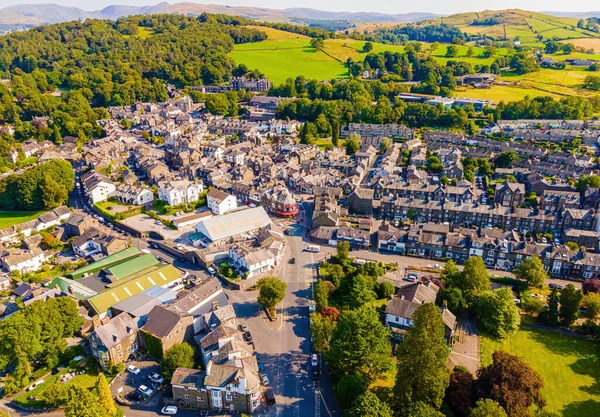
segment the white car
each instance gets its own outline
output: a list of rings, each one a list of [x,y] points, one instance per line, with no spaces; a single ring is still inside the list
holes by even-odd
[[[126,369],[127,372],[133,375],[136,375],[140,373],[140,369],[133,365],[129,365]]]
[[[45,382],[43,379],[38,381],[37,381],[34,383],[28,388],[27,387],[27,391],[30,391],[36,388]]]
[[[207,270],[210,275],[215,275],[216,271],[213,267],[209,267]]]
[[[171,406],[166,406],[161,409],[161,414],[168,415],[173,415],[177,414],[178,408],[175,406],[169,405]]]
[[[262,374],[261,377],[261,379],[264,385],[267,386],[271,383],[270,382],[266,374]]]
[[[153,373],[148,376],[149,380],[153,381],[155,383],[160,385],[161,384],[164,382],[164,378],[160,375],[157,373]]]
[[[148,387],[144,385],[140,385],[138,388],[138,391],[145,395],[149,397],[153,394],[153,390]]]

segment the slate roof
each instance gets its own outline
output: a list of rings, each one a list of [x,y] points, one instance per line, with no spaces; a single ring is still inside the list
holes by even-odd
[[[95,329],[94,331],[104,346],[108,349],[110,349],[116,345],[116,343],[136,333],[138,329],[138,326],[128,314],[120,314],[120,315],[112,319],[106,324]]]

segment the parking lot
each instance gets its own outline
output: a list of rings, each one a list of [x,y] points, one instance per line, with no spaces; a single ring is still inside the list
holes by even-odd
[[[111,391],[112,395],[124,398],[130,393],[136,390],[140,385],[144,385],[148,386],[147,377],[152,373],[159,372],[160,368],[159,364],[154,361],[136,361],[129,364],[137,367],[140,371],[136,376],[126,370],[121,373],[114,381],[111,386]]]

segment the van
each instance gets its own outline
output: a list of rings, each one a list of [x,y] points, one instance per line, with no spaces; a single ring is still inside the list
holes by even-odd
[[[267,398],[267,403],[268,405],[272,405],[276,404],[276,401],[275,396],[272,390],[273,389],[269,389],[265,392],[266,400]]]
[[[43,379],[41,379],[32,384],[27,390],[28,391],[30,391],[36,388],[45,382]]]
[[[147,249],[142,249],[141,252],[145,254],[151,254],[151,251]]]

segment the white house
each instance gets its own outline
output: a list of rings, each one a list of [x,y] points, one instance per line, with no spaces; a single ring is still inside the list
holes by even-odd
[[[82,176],[81,180],[85,191],[93,204],[107,199],[116,195],[116,185],[105,175],[96,171],[90,171]]]
[[[5,269],[10,272],[15,270],[21,273],[25,273],[39,270],[47,259],[44,253],[40,248],[36,248],[32,250],[3,251],[0,255],[0,261]]]
[[[235,196],[229,194],[219,190],[215,189],[211,189],[207,195],[207,205],[214,215],[221,215],[226,213],[237,208],[237,201]]]
[[[181,180],[177,181],[164,181],[159,183],[158,195],[160,200],[166,201],[168,205],[173,206],[181,204],[195,202],[199,200],[200,193],[204,190],[204,184],[200,181],[196,181]]]
[[[141,206],[150,203],[154,200],[154,195],[152,190],[144,188],[139,186],[129,185],[121,185],[116,191],[116,197],[122,202],[126,204],[131,204]]]
[[[231,266],[245,276],[247,280],[257,275],[272,269],[276,266],[277,262],[276,256],[269,250],[262,248],[249,248],[242,245],[234,246],[229,249],[229,257],[231,261]]]
[[[205,149],[205,155],[214,158],[215,161],[219,161],[223,160],[223,156],[225,152],[225,148],[223,144],[218,142],[212,142],[207,145]]]
[[[237,149],[233,149],[224,154],[224,158],[226,162],[230,163],[237,166],[242,165],[244,165],[245,159],[245,153]]]

